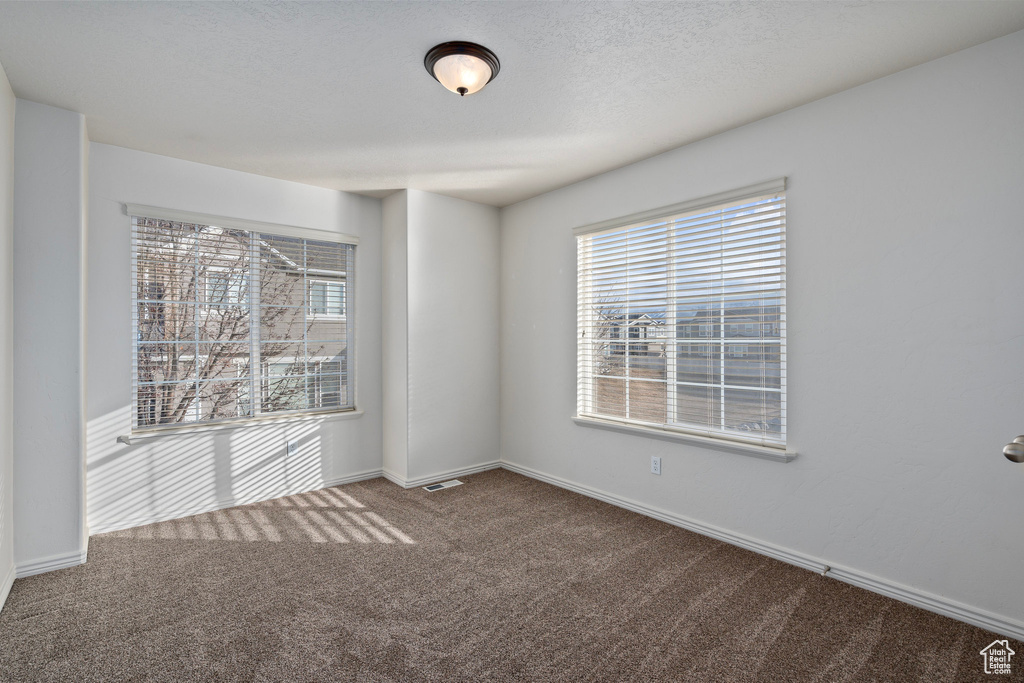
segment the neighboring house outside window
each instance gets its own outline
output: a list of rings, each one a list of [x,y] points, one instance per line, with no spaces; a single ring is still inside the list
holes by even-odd
[[[685,433],[782,449],[786,446],[785,315],[785,181],[781,181],[578,230],[578,417],[642,428]]]
[[[139,207],[132,215],[134,330],[133,368],[134,430],[184,423],[204,423],[269,415],[355,409],[351,377],[353,322],[345,318],[346,298],[352,295],[356,247],[351,243],[177,220],[160,215],[164,210]]]

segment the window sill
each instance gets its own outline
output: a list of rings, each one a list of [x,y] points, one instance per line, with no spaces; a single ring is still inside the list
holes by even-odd
[[[258,428],[262,426],[314,422],[330,422],[357,418],[365,414],[360,409],[300,415],[258,417],[199,425],[193,424],[137,431],[130,434],[117,437],[116,441],[129,446],[162,438],[195,434],[201,434],[240,429]]]
[[[712,449],[726,451],[781,462],[788,462],[796,458],[797,453],[783,449],[736,441],[732,441],[679,431],[654,427],[643,427],[622,422],[591,417],[575,416],[571,419],[580,426],[591,427],[652,438],[687,443]]]

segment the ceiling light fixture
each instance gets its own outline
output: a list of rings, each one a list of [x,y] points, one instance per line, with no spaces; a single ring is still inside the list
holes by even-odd
[[[462,41],[453,41],[440,44],[429,50],[424,59],[424,65],[428,72],[447,89],[462,96],[476,93],[496,77],[501,66],[496,55],[485,47],[474,43]]]

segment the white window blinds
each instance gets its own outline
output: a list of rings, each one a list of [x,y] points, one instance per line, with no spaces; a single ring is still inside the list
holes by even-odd
[[[350,380],[354,332],[351,318],[343,316],[351,307],[356,247],[350,244],[204,224],[132,215],[133,306],[133,367],[134,429],[161,427],[184,423],[206,423],[284,413],[298,413],[354,409],[354,399]]]
[[[578,412],[580,416],[784,448],[786,435],[785,311],[785,183],[780,181],[625,219],[617,224],[577,229],[578,251]]]

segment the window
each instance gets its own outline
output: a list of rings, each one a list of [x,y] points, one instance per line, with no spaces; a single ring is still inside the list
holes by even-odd
[[[779,181],[608,223],[578,229],[578,417],[784,448],[786,431],[785,316],[785,183]],[[645,329],[659,329],[658,336],[647,334],[644,343],[622,344],[620,327],[642,323]]]
[[[344,281],[311,280],[309,287],[310,315],[318,315],[340,317],[345,316],[345,285]]]
[[[237,305],[245,302],[244,279],[240,274],[229,271],[211,271],[206,274],[206,303],[213,305]]]
[[[133,387],[136,429],[281,414],[350,410],[355,407],[350,375],[354,329],[344,314],[353,291],[355,244],[302,236],[314,232],[278,226],[283,234],[275,234],[273,226],[258,225],[248,230],[242,222],[194,216],[175,221],[173,213],[147,207],[130,207],[132,227],[134,332]]]

